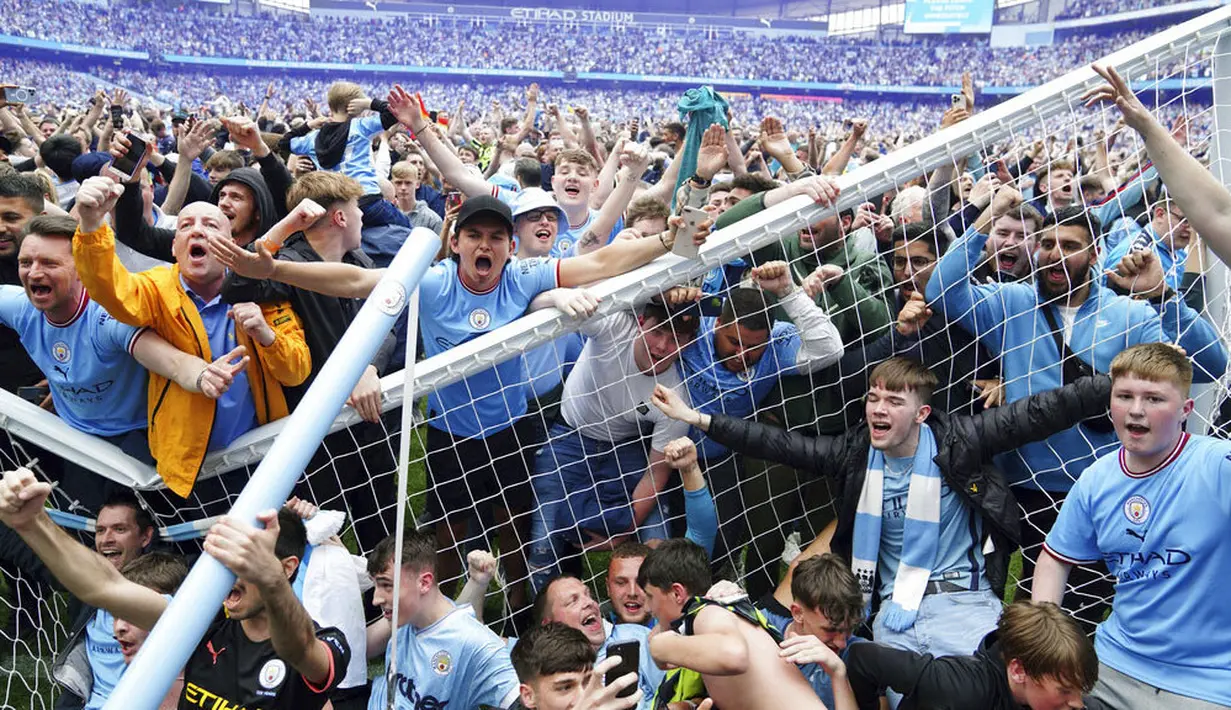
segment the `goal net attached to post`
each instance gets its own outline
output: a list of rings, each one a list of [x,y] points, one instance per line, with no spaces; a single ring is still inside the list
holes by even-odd
[[[1147,223],[1161,200],[1138,136],[1119,124],[1115,108],[1085,108],[1081,96],[1102,81],[1085,67],[998,105],[986,106],[983,95],[972,118],[840,175],[841,196],[832,210],[798,196],[714,233],[696,261],[670,256],[591,288],[602,300],[596,319],[628,318],[647,302],[733,262],[749,263],[771,252],[786,256],[798,284],[819,262],[807,246],[824,240],[834,217],[892,193],[903,195],[901,215],[917,209],[913,237],[942,251],[963,237],[951,210],[993,173],[1024,187],[1046,173],[1057,193],[1052,202],[1068,202],[1137,238],[1126,220]],[[533,365],[499,382],[499,390],[550,402],[552,393],[575,368],[577,350],[553,346],[584,325],[551,310],[535,313],[424,360],[415,368],[413,393],[404,391],[401,372],[383,378],[385,418],[378,424],[361,424],[350,409],[337,414],[299,489],[324,509],[351,509],[347,544],[360,555],[395,527],[399,407],[416,406],[431,393],[519,356]],[[68,430],[59,420],[1,393],[5,446],[0,447],[3,468],[64,456],[136,488],[156,515],[164,538],[191,547],[216,515],[226,512],[277,437],[293,436],[280,422],[259,428],[207,459],[196,488],[186,504],[162,490],[156,475],[105,444]],[[706,472],[720,517],[718,548],[731,570],[759,592],[779,578],[795,549],[807,547],[832,518],[831,489],[794,469],[715,452],[705,457],[703,469],[733,468],[735,485],[719,490]],[[1219,81],[1226,81],[1231,11],[1225,8],[1160,33],[1104,59],[1130,81],[1146,104],[1222,177],[1226,168],[1219,136],[1231,129]],[[71,623],[61,594],[11,560],[1,560],[0,661],[5,707],[51,707],[54,692],[49,670]],[[623,481],[639,479],[656,444],[648,434],[603,443],[601,431],[622,432],[652,404],[639,400],[630,410],[605,412],[585,426],[603,446],[584,448],[568,461],[541,436],[562,442],[557,406],[533,407],[527,416],[539,433],[520,438],[518,454],[537,483],[558,478],[576,500],[611,501],[611,470]],[[857,424],[873,359],[852,370],[825,367],[784,378],[755,402],[753,417],[815,435],[836,435]],[[977,332],[958,333],[959,323],[930,335],[956,352],[934,403],[963,414],[980,411],[987,391],[998,388],[1012,397],[1031,390],[1032,374],[1007,380],[996,361],[1056,346],[1051,335],[1022,344],[990,339],[1002,326],[973,317]],[[872,231],[847,229],[839,239],[869,250],[871,258],[843,277],[859,284],[852,301],[840,303],[833,293],[824,302],[834,323],[841,322],[847,352],[872,353],[897,320],[901,295],[891,259]],[[1197,235],[1179,267],[1184,297],[1225,343],[1229,298],[1225,268],[1203,248]],[[569,511],[575,524],[554,560],[593,586],[596,598],[605,597],[606,556],[582,549],[590,538],[636,538],[628,529],[612,529],[601,502],[598,509]],[[502,549],[494,514],[509,503],[500,488],[466,487],[470,502],[459,545],[447,568],[463,571],[469,549]],[[445,412],[422,410],[410,435],[410,519],[430,526],[427,460],[428,427],[441,428]],[[1049,452],[1036,450],[1034,457],[1011,454],[1001,459],[1024,498],[1059,501],[1046,491],[1063,472],[1066,452],[1051,450],[1056,465],[1031,468]],[[672,475],[659,507],[645,519],[677,535],[687,528],[678,475]],[[1014,251],[1015,239],[1005,235],[993,271],[1015,271],[1023,280],[1045,278],[1027,247]],[[1191,428],[1221,433],[1225,390],[1218,384],[1202,389]],[[510,575],[507,568],[486,603],[488,623],[501,624],[511,614],[506,592],[528,580]],[[1091,579],[1075,592],[1082,612],[1098,614],[1111,601],[1106,581]],[[1080,319],[1106,320],[1106,314],[1080,312],[1059,328],[1091,327],[1110,342],[1124,329],[1113,322],[1080,325]],[[759,309],[740,313],[737,325],[784,318],[767,298]],[[711,294],[716,313],[741,284],[735,280]],[[707,374],[681,367],[684,386],[695,394]],[[1023,521],[1041,540],[1046,507]],[[65,514],[58,519],[89,534],[90,520]],[[1018,583],[1029,583],[1029,566],[1009,568]],[[932,318],[957,321],[964,313],[934,310]],[[1177,323],[1162,324],[1169,338],[1185,337]],[[72,502],[57,494],[55,507],[72,515]],[[541,540],[518,541],[523,555]],[[704,322],[698,338],[714,337]],[[910,183],[922,199],[908,200]],[[777,329],[774,338],[789,338],[789,330]],[[1024,236],[1038,237],[1038,224]]]

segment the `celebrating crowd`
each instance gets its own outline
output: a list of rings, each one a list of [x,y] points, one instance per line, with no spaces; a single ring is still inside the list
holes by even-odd
[[[188,572],[183,553],[213,556],[237,579],[162,705],[169,708],[487,707],[559,710],[822,708],[1231,708],[1231,615],[1216,595],[1231,559],[1231,443],[1187,432],[1193,383],[1218,383],[1228,367],[1226,344],[1206,315],[1205,271],[1231,258],[1231,197],[1203,164],[1207,113],[1190,100],[1148,111],[1113,69],[1097,67],[1104,81],[1063,132],[1015,136],[920,175],[635,305],[603,311],[589,286],[703,244],[784,203],[833,206],[842,194],[837,177],[873,163],[919,136],[969,121],[980,101],[971,75],[945,108],[871,102],[796,104],[726,99],[705,86],[678,97],[581,91],[486,85],[375,90],[348,81],[188,75],[182,91],[126,69],[100,75],[166,103],[165,107],[70,77],[28,106],[10,81],[0,105],[0,385],[156,469],[167,493],[134,492],[48,451],[29,469],[11,440],[0,442],[0,567],[75,598],[72,634],[54,668],[62,707],[102,708]],[[346,400],[361,421],[325,438],[287,505],[250,522],[231,518],[201,464],[251,430],[294,412],[398,250],[408,243],[437,253],[419,284],[418,332],[389,332]],[[177,53],[219,48],[262,56],[401,62],[390,44],[371,52],[374,20],[276,22],[246,18],[242,32],[202,10],[117,6],[107,22],[132,25],[124,45]],[[852,48],[762,40],[701,54],[631,29],[583,41],[595,66],[669,72],[776,72],[793,79],[828,61],[859,76]],[[408,346],[429,358],[548,307],[559,310],[577,329],[430,393],[416,428],[402,432],[400,409],[384,411],[380,377],[398,370]],[[401,435],[423,448],[425,511],[398,534],[392,471]],[[918,49],[901,81],[946,81],[993,50],[942,45]],[[487,67],[561,59],[535,28],[500,27],[518,49],[481,58]],[[479,53],[492,26],[429,25],[419,64],[462,44]],[[94,522],[93,551],[59,526],[45,506],[53,491]],[[215,516],[201,545],[162,545],[159,522]],[[67,4],[41,36],[79,42],[87,6]],[[16,77],[56,73],[55,65],[5,60]],[[592,564],[605,565],[605,600],[585,580]],[[494,583],[505,613],[486,625]],[[20,29],[26,16],[7,1],[1,11]],[[1107,51],[1093,39],[1075,62]]]
[[[981,80],[992,86],[1037,85],[1149,35],[1150,29],[1076,35],[1045,47],[998,47],[961,40],[924,40],[889,45],[816,35],[772,35],[703,25],[673,27],[542,24],[537,22],[443,16],[380,15],[244,16],[220,13],[206,2],[167,7],[146,3],[111,3],[105,13],[92,3],[7,0],[0,4],[0,20],[9,35],[74,44],[146,51],[155,59],[171,55],[335,63],[619,73],[740,79],[909,85],[957,85],[963,71],[979,66]],[[415,37],[414,44],[387,41],[389,37]]]

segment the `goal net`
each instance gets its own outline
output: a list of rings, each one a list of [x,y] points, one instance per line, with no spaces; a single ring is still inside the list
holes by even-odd
[[[400,371],[383,379],[385,413],[381,423],[362,423],[350,409],[340,412],[295,491],[324,508],[349,512],[344,542],[360,556],[395,528],[401,407],[414,407],[407,475],[410,525],[439,526],[428,481],[466,492],[467,504],[451,518],[458,545],[441,553],[445,584],[459,581],[470,549],[498,550],[503,566],[484,603],[488,623],[507,622],[528,581],[525,565],[509,565],[513,553],[540,562],[544,540],[531,536],[543,504],[520,510],[507,490],[448,472],[528,467],[536,497],[562,494],[571,502],[553,533],[551,562],[582,577],[604,599],[608,554],[589,542],[683,535],[691,526],[679,475],[674,472],[634,531],[610,501],[628,497],[662,444],[645,425],[653,405],[618,379],[604,389],[564,386],[593,348],[573,334],[583,328],[593,342],[601,320],[637,331],[636,314],[680,285],[706,283],[698,340],[713,342],[716,317],[738,289],[763,295],[759,306],[734,315],[736,341],[769,322],[786,324],[786,310],[749,280],[750,267],[774,256],[786,260],[797,284],[844,249],[845,280],[827,289],[820,303],[843,340],[844,359],[802,369],[764,383],[749,379],[751,418],[813,435],[835,435],[859,425],[868,371],[883,357],[903,303],[902,283],[959,245],[990,182],[1014,187],[1042,213],[1072,205],[1097,227],[1101,256],[1092,269],[1101,287],[1106,257],[1121,239],[1135,245],[1154,223],[1179,227],[1182,217],[1165,198],[1138,136],[1121,124],[1115,107],[1084,107],[1082,94],[1102,81],[1086,68],[1002,103],[981,87],[971,118],[873,159],[861,151],[839,180],[841,194],[834,210],[797,196],[713,233],[697,261],[671,256],[591,288],[601,298],[599,312],[585,324],[552,310],[535,313],[417,363],[409,390]],[[841,490],[808,473],[725,451],[695,433],[719,522],[715,562],[758,595],[771,591],[800,550],[808,548],[834,518],[833,496]],[[155,474],[98,441],[83,449],[58,420],[4,397],[0,461],[5,470],[37,459],[36,471],[51,478],[60,456],[96,465],[99,474],[136,486],[170,544],[195,551],[211,517],[225,513],[281,430],[275,424],[252,431],[227,450],[210,455],[187,503],[162,490]],[[1150,37],[1107,58],[1184,145],[1222,176],[1219,122],[1231,13],[1223,9]],[[932,404],[968,416],[1043,390],[1039,369],[1016,374],[1008,361],[1059,348],[1052,334],[1014,342],[1004,325],[971,315],[979,305],[940,307],[936,305],[917,352],[952,352],[943,363],[930,362],[942,385]],[[18,561],[0,562],[0,682],[3,707],[51,707],[55,691],[49,673],[56,654],[65,648],[71,616],[64,596]],[[499,370],[497,393],[530,401],[512,448],[492,448],[486,461],[457,458],[447,471],[429,472],[429,451],[451,412],[424,400],[445,387],[473,387],[474,376],[514,359],[523,365]],[[1063,446],[1045,443],[998,458],[1023,503],[1024,552],[1010,561],[1006,601],[1028,589],[1032,559],[1075,472],[1065,470],[1073,447],[1084,442],[1087,453],[1106,451],[1108,440],[1097,424],[1076,429]],[[1204,327],[1225,343],[1229,298],[1225,269],[1193,234],[1183,254],[1167,265],[1185,302],[1201,315],[1196,324],[1160,323],[1165,339],[1179,342]],[[963,260],[967,281],[1037,283],[1049,278],[1036,259],[1041,226],[1028,210],[1017,208],[1019,234],[996,234],[986,259]],[[1224,434],[1226,397],[1212,348],[1192,354],[1204,378],[1190,430]],[[695,405],[715,412],[730,403],[687,354],[658,376],[676,372]],[[1095,622],[1110,604],[1111,583],[1095,573],[1074,579],[1073,611]],[[1112,348],[1126,326],[1104,313],[1078,311],[1056,330],[1094,330],[1092,348]],[[887,216],[923,250],[894,254],[882,221],[864,215],[866,203]],[[57,490],[58,520],[89,538],[90,522]],[[775,326],[765,358],[785,351],[793,330]],[[568,397],[634,402],[618,412],[569,402]],[[498,536],[503,509],[515,512],[517,538]],[[679,334],[691,328],[686,316],[672,316],[665,326]],[[725,345],[709,363],[736,372],[722,360]],[[431,454],[432,461],[447,461],[447,449]],[[806,134],[809,125],[787,125]]]

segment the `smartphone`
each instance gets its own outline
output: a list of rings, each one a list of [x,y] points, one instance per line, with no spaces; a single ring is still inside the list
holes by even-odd
[[[966,109],[965,98],[962,94],[952,94],[951,97],[951,103],[953,108],[959,108]]]
[[[640,652],[640,644],[637,640],[609,645],[607,652],[607,656],[620,656],[620,663],[608,671],[604,679],[604,685],[609,685],[621,677],[630,673],[637,674],[639,670]],[[636,693],[638,689],[638,684],[634,683],[628,687],[620,691],[617,697],[628,697]]]
[[[136,172],[138,166],[147,153],[148,147],[146,142],[134,134],[129,134],[126,136],[131,145],[126,154],[112,163],[112,169],[121,176],[124,183],[131,180]]]
[[[675,254],[691,259],[697,258],[700,248],[692,241],[699,228],[700,224],[708,218],[708,214],[702,210],[688,205],[683,211],[684,224],[678,229],[672,251]]]
[[[458,191],[449,191],[445,197],[445,204],[446,210],[453,208],[462,203],[462,194]]]
[[[118,105],[111,105],[110,110],[111,120],[113,128],[117,130],[122,130],[124,126],[123,123],[123,107]]]
[[[8,87],[0,89],[0,93],[3,97],[5,102],[10,103],[31,104],[35,99],[36,93],[36,89],[32,87]]]
[[[19,397],[35,405],[40,405],[49,394],[50,390],[48,386],[26,386],[18,388],[17,393]]]

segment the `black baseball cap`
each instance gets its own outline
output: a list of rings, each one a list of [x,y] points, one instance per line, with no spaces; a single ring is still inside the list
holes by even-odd
[[[471,221],[482,217],[496,220],[507,226],[510,236],[514,232],[514,226],[511,211],[508,205],[496,198],[489,195],[483,195],[467,199],[462,205],[457,222],[457,228],[461,229]]]

